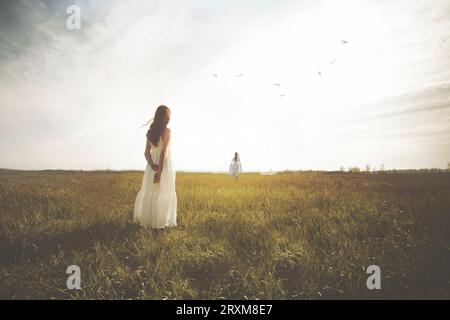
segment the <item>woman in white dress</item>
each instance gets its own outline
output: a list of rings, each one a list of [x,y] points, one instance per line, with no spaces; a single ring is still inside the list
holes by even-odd
[[[230,175],[236,178],[237,179],[242,171],[242,168],[239,155],[236,151],[235,154],[235,155],[231,162],[229,170],[230,170]]]
[[[134,208],[134,215],[133,220],[141,225],[157,229],[176,226],[177,210],[177,197],[175,187],[175,169],[172,163],[170,148],[170,142],[171,132],[167,125],[169,123],[171,114],[170,109],[161,104],[157,109],[151,125],[146,135],[147,139],[145,153],[144,153],[147,163],[142,182],[141,188],[136,197]]]

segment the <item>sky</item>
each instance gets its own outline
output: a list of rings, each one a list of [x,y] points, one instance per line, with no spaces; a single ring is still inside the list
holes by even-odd
[[[354,166],[378,168],[383,162],[385,169],[446,168],[450,158],[450,0],[344,0],[340,1],[250,0],[154,0],[0,1],[0,168],[32,170],[51,169],[80,170],[143,170],[147,164],[144,156],[146,127],[140,127],[152,118],[158,105],[165,104],[171,109],[171,152],[176,170],[184,171],[226,171],[235,151],[239,152],[244,171],[293,170],[337,170]],[[74,4],[81,9],[81,29],[67,29],[67,7]]]

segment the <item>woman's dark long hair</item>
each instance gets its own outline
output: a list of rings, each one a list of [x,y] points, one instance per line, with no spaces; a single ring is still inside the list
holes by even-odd
[[[157,109],[154,116],[152,124],[151,124],[149,129],[147,132],[146,136],[154,146],[157,146],[159,139],[166,128],[167,124],[165,120],[165,116],[169,109],[168,107],[164,105],[160,105]]]

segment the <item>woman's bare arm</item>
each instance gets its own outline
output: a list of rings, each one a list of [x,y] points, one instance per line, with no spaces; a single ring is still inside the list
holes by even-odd
[[[151,144],[149,139],[147,139],[145,153],[144,151],[144,155],[148,163],[152,168],[152,169],[156,171],[157,170],[157,166],[153,161],[151,157]]]
[[[162,149],[160,155],[159,163],[159,167],[158,169],[161,173],[164,165],[164,162],[167,150],[168,142],[169,144],[171,132],[169,128],[166,128],[163,134],[163,144]]]

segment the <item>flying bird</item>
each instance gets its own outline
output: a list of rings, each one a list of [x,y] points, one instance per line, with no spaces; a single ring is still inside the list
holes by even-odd
[[[242,73],[235,76],[236,77],[242,77],[244,75]]]
[[[333,60],[329,63],[333,64],[335,61],[336,63],[336,59]]]
[[[213,74],[211,75],[217,78],[219,76],[217,74]]]
[[[318,75],[322,75],[323,74],[319,71],[318,70]]]
[[[280,84],[279,83],[275,83],[272,85],[279,87],[280,87]]]
[[[349,42],[345,40],[341,40],[341,41],[343,44],[347,44]]]
[[[280,97],[284,97],[285,95],[286,94],[281,94]]]

